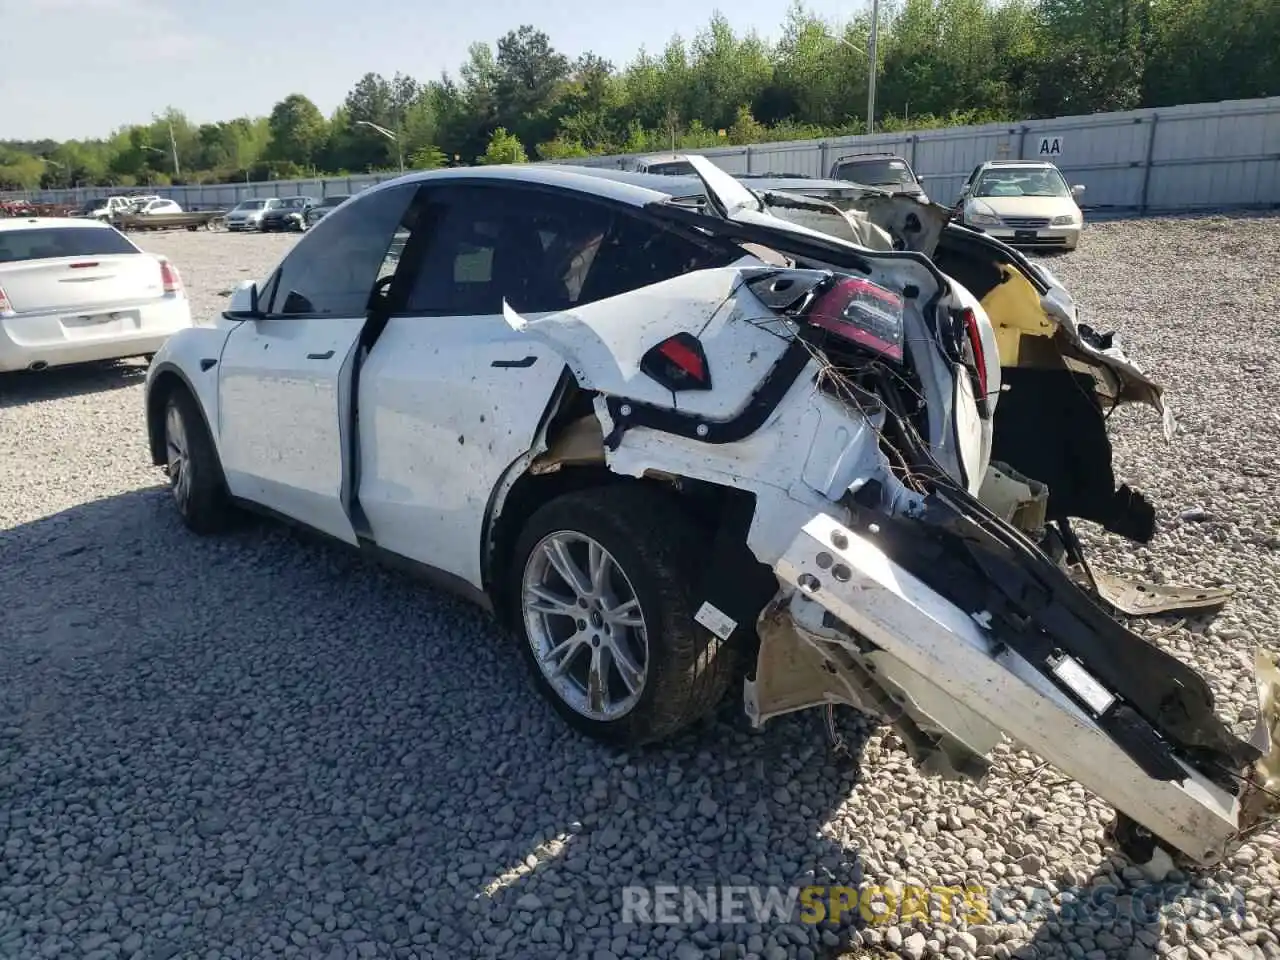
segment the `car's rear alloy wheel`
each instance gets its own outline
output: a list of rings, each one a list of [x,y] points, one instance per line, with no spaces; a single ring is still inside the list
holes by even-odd
[[[644,689],[648,652],[644,613],[633,586],[613,556],[592,537],[570,531],[556,531],[541,539],[525,566],[523,587],[525,630],[540,669],[557,696],[587,719],[605,722],[622,717],[636,705]]]
[[[185,524],[197,533],[213,533],[225,527],[232,516],[232,508],[227,500],[222,472],[215,447],[192,395],[184,388],[178,387],[173,390],[166,402],[164,422],[164,436],[166,467],[174,501]]]
[[[508,583],[510,605],[523,639],[522,650],[536,685],[571,725],[602,741],[633,746],[665,739],[711,712],[722,698],[737,668],[735,651],[693,620],[708,538],[666,491],[620,484],[565,494],[542,507],[530,518],[516,545]]]

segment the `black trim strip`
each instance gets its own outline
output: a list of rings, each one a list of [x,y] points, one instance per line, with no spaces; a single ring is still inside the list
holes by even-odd
[[[675,435],[711,444],[724,444],[740,441],[760,428],[773,412],[811,360],[810,349],[801,332],[797,334],[760,384],[741,412],[727,420],[712,420],[699,416],[618,397],[607,397],[606,404],[614,427],[604,442],[607,449],[616,449],[626,431],[635,426],[647,427]]]
[[[529,355],[520,360],[495,360],[491,362],[491,367],[500,368],[518,368],[522,369],[532,367],[537,361],[537,356]]]

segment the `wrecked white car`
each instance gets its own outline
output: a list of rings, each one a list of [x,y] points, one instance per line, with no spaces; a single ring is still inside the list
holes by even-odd
[[[1141,863],[1161,846],[1191,862],[1212,862],[1271,814],[1269,737],[1242,742],[1217,717],[1204,679],[1115,620],[1066,570],[1081,559],[1069,520],[1081,516],[1138,539],[1150,538],[1154,514],[1140,494],[1114,488],[1102,406],[1133,400],[1163,408],[1161,392],[1112,344],[1076,324],[1072,301],[1052,277],[997,241],[949,224],[940,209],[858,188],[841,202],[742,184],[696,156],[697,182],[560,167],[457,169],[407,176],[364,192],[315,225],[264,283],[242,285],[217,323],[169,339],[147,373],[146,410],[153,460],[165,466],[182,519],[199,533],[219,529],[240,505],[271,513],[428,574],[485,605],[516,632],[538,687],[571,724],[602,740],[636,745],[669,737],[710,711],[739,682],[754,722],[806,707],[849,704],[895,724],[922,764],[942,775],[980,776],[1002,731],[1115,804],[1120,844]]]

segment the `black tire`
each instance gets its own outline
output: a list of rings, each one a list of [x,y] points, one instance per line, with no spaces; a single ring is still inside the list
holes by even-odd
[[[227,529],[234,516],[234,509],[228,498],[223,473],[217,453],[196,401],[186,387],[174,387],[166,401],[163,424],[166,458],[173,459],[173,440],[170,417],[175,415],[180,421],[184,433],[185,461],[177,470],[169,468],[170,489],[182,520],[189,529],[199,534],[212,534]]]
[[[504,588],[524,660],[538,689],[571,726],[599,741],[632,748],[667,739],[713,712],[739,671],[737,653],[693,619],[700,603],[694,592],[703,572],[709,538],[684,512],[673,498],[654,488],[618,485],[571,492],[547,503],[531,517],[517,541]],[[632,587],[641,609],[647,637],[647,663],[641,695],[629,711],[616,719],[602,720],[584,715],[563,699],[541,670],[527,628],[522,583],[527,565],[544,537],[560,531],[591,537],[611,555]]]

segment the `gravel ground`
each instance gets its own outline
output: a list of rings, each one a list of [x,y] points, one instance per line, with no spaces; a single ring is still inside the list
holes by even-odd
[[[1280,844],[1264,836],[1174,898],[1177,909],[1147,922],[1125,908],[1141,880],[1100,844],[1109,808],[1022,752],[1002,748],[985,790],[921,778],[894,740],[845,717],[843,734],[860,747],[861,768],[829,755],[814,716],[785,719],[751,735],[731,712],[668,748],[621,756],[571,735],[527,686],[516,653],[481,614],[424,587],[264,522],[222,539],[199,539],[182,530],[144,450],[140,364],[6,379],[0,396],[0,957],[175,957],[805,957],[895,952],[904,956],[1212,960],[1280,957]],[[1232,582],[1241,591],[1216,622],[1141,626],[1205,673],[1230,718],[1250,721],[1245,658],[1257,641],[1279,650],[1280,478],[1273,447],[1280,429],[1280,287],[1274,274],[1280,219],[1209,218],[1091,225],[1079,252],[1051,260],[1093,321],[1118,329],[1129,351],[1172,388],[1183,432],[1166,446],[1150,411],[1121,412],[1114,419],[1119,473],[1160,502],[1162,531],[1148,549],[1093,538],[1098,565],[1183,582]],[[886,885],[987,885],[1005,909],[969,927],[942,919],[878,926],[727,923],[625,924],[621,918],[622,886],[855,884],[859,878]],[[177,233],[142,240],[179,263],[200,313],[210,314],[237,280],[263,276],[291,238]],[[1101,913],[1070,909],[1091,891],[1108,891]]]

